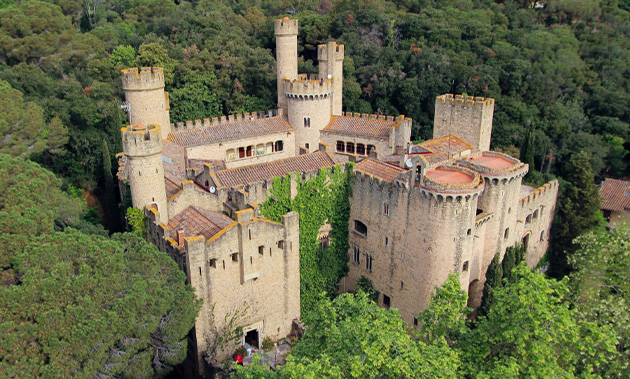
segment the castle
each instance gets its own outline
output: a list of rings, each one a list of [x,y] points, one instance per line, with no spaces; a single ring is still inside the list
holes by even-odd
[[[416,316],[428,304],[433,288],[443,283],[451,271],[460,274],[461,288],[469,293],[469,306],[479,305],[486,269],[497,252],[502,255],[507,247],[519,243],[525,244],[527,265],[535,266],[546,250],[558,189],[555,180],[537,189],[521,184],[529,166],[507,155],[489,151],[494,107],[494,99],[447,94],[436,98],[434,139],[412,145],[410,118],[342,112],[344,46],[332,42],[318,46],[319,75],[297,74],[297,20],[286,18],[275,21],[277,65],[278,109],[170,124],[169,103],[161,67],[123,69],[122,79],[131,125],[122,129],[123,152],[119,154],[119,179],[121,191],[130,193],[133,206],[144,210],[148,218],[148,239],[172,257],[184,271],[203,304],[192,334],[199,374],[203,375],[202,357],[211,349],[213,331],[226,326],[226,317],[245,307],[242,341],[258,347],[265,336],[277,339],[288,335],[293,319],[300,317],[299,252],[299,215],[293,211],[285,215],[281,224],[262,217],[257,206],[267,199],[275,177],[297,174],[305,181],[315,177],[320,170],[354,162],[348,259],[349,273],[339,284],[340,291],[351,291],[361,276],[369,278],[380,294],[379,305],[397,308],[411,327],[417,324]],[[218,359],[226,358],[231,351],[216,351]],[[291,193],[295,196],[296,184],[291,182]]]

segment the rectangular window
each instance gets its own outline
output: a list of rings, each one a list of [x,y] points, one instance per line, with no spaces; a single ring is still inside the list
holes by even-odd
[[[417,327],[418,325],[418,318],[414,317],[413,322],[414,326]]]
[[[354,143],[348,142],[346,145],[346,152],[352,154],[356,153],[355,152],[355,148]]]
[[[210,259],[209,262],[209,266],[215,268],[216,268],[216,259]]]
[[[278,241],[277,242],[277,246],[279,249],[283,249],[284,247],[284,241],[282,240]]]
[[[357,144],[356,147],[356,154],[359,155],[365,155],[365,145],[363,144]]]
[[[391,301],[389,296],[385,295],[383,295],[383,304],[386,308],[390,308],[391,304]]]
[[[388,238],[388,237],[385,237],[385,246],[388,246],[388,241],[389,243]]]
[[[353,262],[356,264],[360,264],[360,251],[359,247],[355,246],[353,248]]]
[[[387,216],[389,216],[389,207],[388,203],[383,203],[383,214]]]
[[[231,253],[231,258],[233,262],[238,262],[238,253],[233,253],[232,255]]]
[[[366,254],[366,269],[370,272],[372,272],[372,263],[373,259],[372,255]]]
[[[305,117],[304,120],[304,127],[310,127],[310,118]]]
[[[259,246],[258,251],[260,255],[264,255],[264,246]]]
[[[362,235],[367,236],[367,227],[365,224],[358,220],[355,220],[355,231]]]
[[[252,155],[252,150],[253,146],[247,146],[246,151],[246,155],[247,157],[251,157]]]
[[[463,263],[462,272],[467,272],[469,267],[469,263],[470,262],[466,261]]]

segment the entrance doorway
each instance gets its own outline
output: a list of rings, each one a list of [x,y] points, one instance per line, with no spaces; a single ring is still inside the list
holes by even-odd
[[[250,345],[257,349],[259,349],[259,333],[257,329],[253,329],[253,330],[248,331],[245,336],[245,343]]]

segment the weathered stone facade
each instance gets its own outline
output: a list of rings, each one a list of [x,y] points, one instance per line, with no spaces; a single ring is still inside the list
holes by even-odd
[[[122,129],[123,153],[119,153],[119,181],[122,192],[128,183],[134,207],[144,208],[148,219],[148,239],[176,260],[204,303],[191,337],[199,375],[204,375],[203,357],[211,350],[208,337],[233,312],[247,308],[247,316],[239,326],[245,328],[243,338],[280,338],[288,334],[293,319],[299,317],[299,215],[290,212],[279,225],[260,216],[258,206],[269,198],[274,178],[289,176],[291,196],[297,195],[297,178],[307,182],[321,171],[349,161],[355,162],[350,218],[349,275],[340,282],[340,291],[353,290],[359,277],[366,275],[381,293],[379,304],[398,308],[404,320],[413,326],[418,313],[427,306],[434,287],[441,285],[451,272],[459,273],[462,289],[468,292],[471,307],[479,304],[487,267],[496,253],[503,255],[506,248],[522,241],[527,246],[526,263],[533,267],[545,253],[559,185],[554,181],[536,190],[520,183],[529,168],[515,158],[489,151],[494,99],[445,94],[436,98],[434,139],[415,145],[410,143],[412,120],[401,115],[396,117],[342,112],[344,46],[332,42],[318,46],[319,75],[309,76],[297,73],[297,20],[284,19],[275,21],[277,64],[278,109],[170,124],[162,68],[127,69],[121,74],[132,125]],[[331,225],[322,225],[318,236],[327,242]],[[216,351],[215,359],[228,358],[230,350]]]

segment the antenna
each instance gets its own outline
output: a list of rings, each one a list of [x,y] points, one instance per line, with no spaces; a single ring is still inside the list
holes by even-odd
[[[128,101],[123,101],[123,102],[120,106],[119,104],[119,108],[128,114],[128,121],[130,125],[131,123],[130,104]]]

